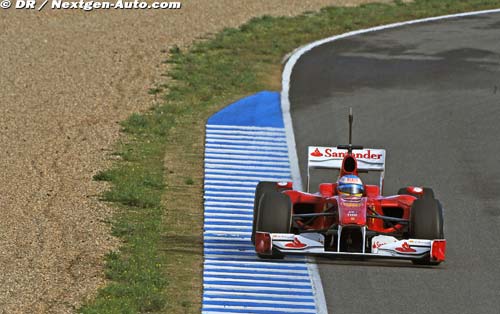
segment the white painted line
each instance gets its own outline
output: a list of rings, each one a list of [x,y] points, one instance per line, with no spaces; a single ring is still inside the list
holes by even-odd
[[[219,186],[225,186],[244,185],[248,185],[255,189],[256,186],[258,182],[240,181],[234,180],[230,182],[229,182],[225,180],[204,180],[205,184],[222,184]]]
[[[243,203],[235,202],[223,202],[209,201],[205,201],[205,205],[209,206],[214,205],[228,205],[239,206],[243,206],[249,208],[253,208],[253,199],[252,202]]]
[[[203,284],[204,288],[209,289],[234,290],[233,289],[241,290],[254,291],[270,290],[268,291],[289,291],[293,290],[295,292],[312,293],[312,289],[302,288],[292,288],[294,289],[288,288],[275,287],[261,286],[253,286],[231,285],[209,284]]]
[[[297,301],[293,301],[271,300],[260,300],[238,299],[230,298],[216,297],[208,297],[204,300],[211,301],[216,301],[237,302],[254,302],[264,304],[274,304],[293,305],[297,305],[310,306],[315,304],[310,302]]]
[[[286,143],[286,138],[283,136],[278,137],[276,136],[265,137],[263,136],[255,137],[257,136],[239,135],[226,135],[216,134],[206,135],[206,140],[213,139],[224,139],[245,140],[254,140],[265,141],[269,141],[277,143],[282,143],[282,144]]]
[[[260,166],[251,166],[233,165],[229,165],[215,164],[207,163],[206,162],[205,167],[211,169],[236,169],[257,170],[278,170],[280,171],[290,173],[289,169],[285,168],[278,167]]]
[[[252,229],[252,226],[250,225],[246,226],[240,225],[217,225],[207,224],[206,222],[205,227],[207,229],[215,229],[219,228],[230,229],[242,230],[242,229],[246,230],[248,229]],[[254,251],[255,250],[251,251],[254,252]],[[250,232],[249,230],[248,232]]]
[[[209,169],[205,169],[205,173],[218,173],[225,174],[223,173],[232,174],[254,175],[275,176],[284,176],[289,177],[290,173],[290,172],[286,170],[280,171],[255,171],[235,170],[231,170],[217,169],[211,168]]]
[[[236,192],[230,192],[212,191],[205,191],[205,194],[220,196],[225,195],[243,196],[248,196],[252,198],[250,199],[253,199],[254,193]]]
[[[248,202],[253,204],[254,200],[254,198],[252,197],[247,198],[239,197],[231,197],[213,196],[209,196],[205,195],[203,199],[210,200],[220,201],[224,200],[241,201],[243,201]]]
[[[251,191],[255,191],[255,187],[241,187],[225,186],[209,185],[205,185],[205,189],[211,189],[230,190],[234,190]]]
[[[262,151],[262,153],[266,153],[275,152],[285,154],[283,153],[288,151],[288,147],[268,146],[259,146],[243,145],[221,144],[208,144],[208,142],[205,146],[207,149],[207,147],[213,149],[234,149],[239,151],[240,152],[252,151],[253,150],[258,151]]]
[[[252,160],[259,161],[263,160],[266,161],[280,161],[287,162],[288,164],[289,160],[288,157],[276,157],[268,156],[270,157],[265,156],[245,155],[246,154],[237,155],[239,154],[230,155],[214,153],[207,153],[206,152],[205,157],[214,158],[219,158],[242,159],[248,161]]]
[[[279,275],[263,274],[253,273],[255,274],[236,272],[214,272],[206,271],[205,274],[212,276],[232,275],[237,276],[245,276],[257,278],[259,277],[263,277],[271,279],[288,279],[305,280],[309,281],[309,275],[307,274],[300,276],[287,274],[285,275]]]
[[[316,301],[316,308],[318,314],[327,314],[328,312],[325,296],[322,283],[316,261],[313,257],[307,257],[307,263],[309,275],[310,278],[314,296]]]
[[[244,296],[257,297],[261,297],[278,298],[276,299],[282,298],[305,299],[311,299],[312,297],[313,296],[295,294],[295,295],[278,294],[266,293],[245,292],[231,291],[211,291],[209,290],[204,292],[207,295],[218,295],[225,296],[223,295],[234,296]]]
[[[203,238],[206,240],[211,240],[222,241],[235,242],[248,243],[250,242],[250,238],[243,237],[243,238],[226,237],[212,236],[208,236],[208,235]],[[223,262],[222,260],[221,262]]]
[[[222,259],[226,261],[229,259],[238,260],[240,264],[241,263],[246,262],[255,263],[260,261],[263,259],[254,255],[248,255],[242,254],[244,255],[226,254],[220,254],[208,253],[204,255],[208,259],[214,260],[217,259]],[[283,261],[298,262],[304,262],[304,258],[298,257],[294,258],[289,256]],[[233,231],[229,231],[231,232],[227,232],[227,234],[232,235],[237,234],[237,232]],[[250,232],[245,233],[249,236],[250,236],[251,232]],[[312,291],[312,288],[309,289]]]
[[[223,219],[211,218],[207,218],[206,217],[205,222],[219,222],[236,223],[247,223],[252,222],[248,220],[244,220],[228,219]]]
[[[220,230],[214,231],[211,230],[203,232],[212,235],[227,235],[231,236],[238,235],[250,237],[251,233],[251,231],[244,231],[240,232],[234,231],[218,231]]]
[[[248,215],[242,214],[238,214],[220,213],[207,213],[206,212],[205,217],[222,217],[233,218],[231,217],[238,218],[246,218],[253,219],[253,214],[246,214]]]
[[[249,242],[241,243],[242,244],[228,243],[213,243],[209,242],[204,244],[204,247],[216,248],[220,247],[221,248],[231,248],[235,249],[240,248],[249,248],[253,249],[253,245]],[[217,267],[214,268],[218,269]],[[241,268],[244,269],[246,268]]]
[[[259,274],[259,270],[260,272],[264,272],[283,273],[288,274],[291,272],[290,269],[268,269],[262,268],[242,267],[232,266],[210,265],[205,265],[206,270],[207,269],[228,270],[236,272],[239,271],[252,271],[256,273],[254,274]],[[309,274],[308,270],[301,271],[297,270],[294,270],[293,273],[296,274],[302,274],[306,276]]]
[[[222,314],[222,312],[218,311],[202,311],[202,314]],[[230,312],[224,311],[223,314],[243,314],[240,312]]]
[[[238,282],[242,283],[263,284],[280,284],[284,286],[290,286],[289,289],[293,289],[296,287],[302,287],[306,288],[311,286],[310,285],[310,283],[305,284],[299,283],[295,283],[281,282],[277,283],[276,281],[268,280],[246,279],[242,279],[224,278],[225,283],[226,282]],[[220,278],[212,277],[207,276],[203,279],[206,281],[218,281],[222,280]],[[310,288],[308,289],[311,290]]]
[[[221,130],[207,129],[207,137],[209,137],[216,134],[220,134],[241,135],[248,135],[254,137],[284,137],[284,130],[280,131],[281,132],[263,131],[257,131],[259,130],[254,131],[234,130]]]
[[[254,261],[229,261],[219,260],[221,261],[213,260],[208,261],[210,262],[205,262],[205,265],[231,264],[234,264],[240,266],[247,265],[256,266],[269,267],[268,269],[272,270],[279,269],[285,269],[291,272],[295,271],[297,267],[298,269],[303,267],[306,271],[307,269],[306,265],[302,262],[306,259],[302,258],[300,263],[291,262],[283,263],[272,262],[266,261],[262,259]],[[247,241],[250,241],[249,237]],[[286,257],[285,260],[286,262]],[[266,268],[261,268],[264,269]]]
[[[280,147],[284,147],[286,148],[287,146],[285,142],[277,142],[259,141],[257,137],[255,140],[235,140],[215,139],[206,139],[207,144],[208,143],[224,143],[239,144],[260,145],[267,146]]]
[[[225,149],[211,148],[205,148],[206,153],[218,153],[227,154],[225,153],[231,154],[229,153],[239,154],[244,153],[250,155],[266,155],[262,157],[273,156],[284,156],[287,154],[284,152],[276,152],[268,151],[264,152],[257,150],[258,151],[246,150]],[[230,156],[225,156],[228,157]]]
[[[214,179],[219,179],[236,180],[240,179],[241,180],[245,180],[266,181],[276,181],[280,182],[282,181],[286,181],[290,178],[285,176],[279,177],[269,177],[265,176],[245,177],[241,176],[221,175],[211,174],[207,174],[206,173],[205,178]]]
[[[229,306],[221,305],[208,305],[204,304],[203,307],[205,309],[231,309],[236,310],[255,311],[259,310],[262,311],[266,311],[271,312],[275,311],[279,312],[296,313],[296,312],[303,313],[311,313],[316,314],[315,310],[305,309],[300,308],[298,309],[294,308],[280,307],[279,308],[273,307],[263,307],[241,306],[233,306],[227,305]],[[221,314],[221,312],[218,313]]]
[[[218,211],[222,214],[226,214],[226,211],[231,213],[235,211],[244,212],[248,212],[249,214],[253,214],[253,208],[246,209],[226,208],[210,207],[206,207],[207,210]],[[210,214],[212,214],[211,212]]]
[[[258,160],[260,161],[244,160],[240,160],[220,159],[206,158],[205,161],[206,163],[219,164],[228,164],[249,165],[253,165],[258,164],[264,166],[280,166],[289,167],[289,164],[290,165],[288,161],[284,162],[276,161],[266,161]]]
[[[260,131],[258,130],[267,131],[284,132],[284,128],[268,127],[247,126],[226,125],[206,125],[207,128],[212,129],[223,129],[244,130],[255,130]]]
[[[209,252],[215,252],[216,255],[219,252],[237,252],[244,253],[248,252],[251,253],[255,253],[255,249],[254,251],[253,247],[247,247],[247,249],[240,249],[237,247],[227,249],[226,247],[225,249],[221,248],[205,248],[205,252],[208,254],[212,254]]]

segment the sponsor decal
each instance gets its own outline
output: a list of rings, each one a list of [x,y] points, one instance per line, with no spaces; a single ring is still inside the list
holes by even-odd
[[[401,247],[398,247],[394,249],[397,251],[403,253],[412,253],[416,252],[416,250],[410,247],[410,245],[406,242],[404,242]]]
[[[278,241],[292,241],[294,239],[294,235],[292,234],[271,234],[272,239]]]
[[[389,236],[379,235],[372,238],[372,253],[378,253],[378,249],[387,244],[397,242],[397,240],[395,237]]]
[[[343,208],[344,207],[359,208],[361,209],[362,205],[363,204],[359,204],[362,202],[348,202],[346,201],[342,203]]]
[[[292,242],[285,244],[285,247],[290,248],[296,249],[300,249],[306,247],[307,245],[303,243],[296,237],[295,237],[293,242]]]
[[[352,175],[347,175],[340,178],[341,179],[337,182],[340,184],[357,184],[362,185],[362,182],[359,177]]]
[[[352,155],[356,158],[370,159],[379,160],[382,158],[382,154],[377,154],[373,153],[370,149],[365,150],[367,151],[359,152],[353,152]],[[347,152],[343,152],[335,150],[331,148],[327,148],[324,155],[325,157],[340,158],[344,158],[347,154]],[[315,157],[319,157],[324,156],[320,152],[321,156],[317,156],[312,154],[311,155]]]
[[[349,210],[347,214],[348,217],[356,217],[358,216],[358,212],[353,210]]]
[[[314,151],[314,152],[311,153],[311,156],[316,157],[323,157],[323,155],[319,150],[317,147]]]

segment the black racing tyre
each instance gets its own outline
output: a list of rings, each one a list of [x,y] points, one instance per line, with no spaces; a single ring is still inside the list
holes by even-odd
[[[255,239],[255,232],[258,231],[273,233],[289,233],[291,228],[292,216],[292,204],[288,195],[277,192],[266,192],[260,198],[256,212],[256,220],[254,221],[255,229],[252,233],[252,238]],[[261,257],[266,258],[283,258],[284,256],[278,252],[273,252],[273,255],[263,255],[257,254]]]
[[[422,198],[414,201],[411,209],[409,225],[409,232],[410,238],[431,240],[444,238],[443,225],[443,213],[441,204],[438,200],[429,198]],[[438,265],[440,262],[431,262],[429,257],[419,260],[414,260],[413,263],[420,265]]]
[[[423,196],[421,197],[419,195],[408,192],[406,187],[404,187],[399,189],[397,194],[400,195],[410,195],[418,198],[427,198],[434,199],[435,197],[433,190],[430,188],[424,187],[423,190]]]
[[[255,224],[257,216],[257,211],[260,200],[264,193],[271,192],[277,192],[285,189],[279,189],[277,182],[274,182],[260,181],[256,187],[254,201],[253,222],[251,240],[253,244],[254,242],[254,235],[256,230],[255,229],[256,225]]]

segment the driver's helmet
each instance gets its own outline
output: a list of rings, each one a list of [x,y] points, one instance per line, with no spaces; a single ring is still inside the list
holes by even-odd
[[[339,195],[345,197],[362,197],[364,193],[364,186],[361,180],[358,176],[354,175],[346,175],[341,177],[338,181],[337,186],[337,190]]]

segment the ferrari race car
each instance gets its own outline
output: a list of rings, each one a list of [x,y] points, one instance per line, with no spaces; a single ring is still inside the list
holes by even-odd
[[[446,241],[443,232],[443,211],[441,205],[430,188],[412,186],[401,188],[396,196],[382,196],[386,152],[382,149],[369,149],[351,144],[352,112],[349,116],[349,145],[342,145],[335,147],[309,147],[307,188],[309,192],[310,169],[317,168],[338,169],[340,178],[334,183],[320,183],[317,194],[294,190],[291,182],[260,182],[256,187],[252,236],[252,241],[259,258],[282,258],[286,255],[298,254],[305,255],[321,255],[354,258],[386,258],[411,260],[414,264],[437,265],[445,260]],[[363,184],[358,174],[378,171],[380,180],[378,185]]]

